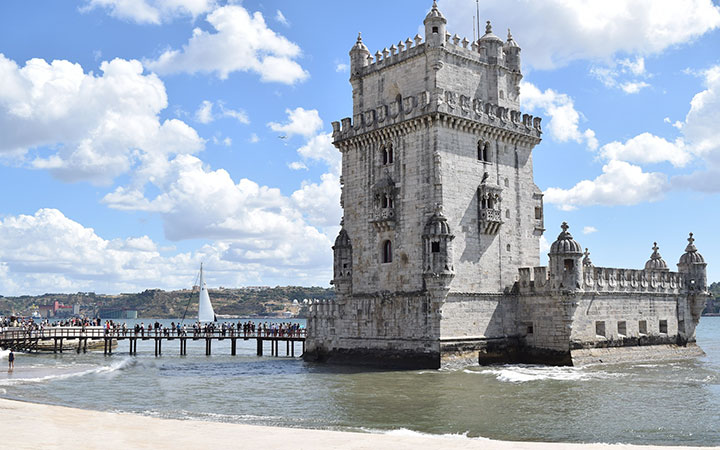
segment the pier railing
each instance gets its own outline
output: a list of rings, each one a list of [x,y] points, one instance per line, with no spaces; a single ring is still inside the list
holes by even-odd
[[[302,342],[303,353],[307,334],[306,329],[263,329],[252,331],[229,329],[200,330],[194,329],[185,330],[169,329],[137,330],[133,328],[124,329],[86,326],[87,327],[73,327],[47,327],[42,329],[6,328],[0,329],[0,347],[36,351],[40,349],[39,343],[43,341],[54,341],[52,348],[46,348],[54,353],[63,352],[63,341],[77,342],[77,352],[87,351],[88,342],[103,341],[105,355],[111,354],[118,341],[126,340],[130,342],[130,354],[137,354],[137,340],[151,340],[155,341],[155,356],[161,356],[163,341],[180,340],[180,355],[187,355],[187,340],[205,340],[207,356],[211,354],[212,341],[221,341],[227,339],[231,341],[231,354],[236,356],[237,340],[255,339],[257,343],[257,356],[263,356],[263,343],[268,340],[271,345],[271,356],[279,356],[279,342],[285,342],[287,356],[295,356],[295,342]]]

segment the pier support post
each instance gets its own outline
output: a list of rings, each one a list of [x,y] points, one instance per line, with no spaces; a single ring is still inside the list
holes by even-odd
[[[232,337],[234,338],[231,338],[231,354],[232,356],[236,356],[236,338]]]
[[[62,355],[63,351],[63,338],[60,338],[59,344],[60,342],[59,351]]]
[[[104,338],[104,355],[108,355],[108,339],[106,338]]]
[[[295,346],[295,342],[294,340],[290,342],[291,353],[291,357],[293,357],[294,359],[295,354],[294,350]]]
[[[263,341],[262,339],[258,337],[256,340],[257,342],[257,356],[263,356]]]
[[[211,338],[206,338],[206,355],[209,356],[211,355]]]
[[[76,350],[77,354],[80,354],[81,352],[82,343],[82,339],[80,338],[78,338],[77,348]]]
[[[83,344],[83,353],[86,353],[87,351],[87,338],[85,338]]]
[[[289,356],[290,354],[290,340],[287,340],[286,343],[286,356]]]
[[[57,352],[58,343],[58,339],[56,338],[55,337],[54,342],[53,353],[56,354]]]

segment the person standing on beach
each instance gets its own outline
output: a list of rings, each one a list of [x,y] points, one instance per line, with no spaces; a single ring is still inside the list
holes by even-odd
[[[12,350],[11,350],[8,356],[9,366],[9,371],[12,371],[14,368],[14,362],[15,356]]]

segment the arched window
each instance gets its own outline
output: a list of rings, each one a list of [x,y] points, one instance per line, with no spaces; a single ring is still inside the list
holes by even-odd
[[[387,206],[388,208],[392,208],[394,207],[393,203],[393,199],[392,195],[387,195]]]
[[[388,164],[388,153],[387,149],[383,148],[382,153],[382,164],[384,165]]]
[[[485,162],[489,162],[489,144],[485,142],[481,141],[478,141],[477,148],[477,160]]]
[[[387,154],[388,154],[387,161],[388,164],[392,164],[394,161],[394,155],[392,143],[388,145]]]
[[[383,208],[387,208],[388,206],[388,196],[385,194],[382,195],[381,206]]]
[[[388,263],[392,262],[392,244],[390,240],[386,240],[383,244],[383,249],[382,262],[384,263]]]

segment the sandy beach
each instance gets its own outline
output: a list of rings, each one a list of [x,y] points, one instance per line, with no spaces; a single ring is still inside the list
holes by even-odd
[[[676,449],[692,447],[670,447],[598,444],[574,444],[511,442],[438,436],[418,435],[375,434],[269,427],[198,421],[170,420],[137,415],[90,411],[71,408],[0,399],[1,448],[16,449],[74,449],[78,448],[99,449],[127,448],[148,449],[231,448],[275,449],[385,449],[408,450],[438,449],[493,450],[522,449],[538,450],[603,449],[656,449],[665,448]]]

